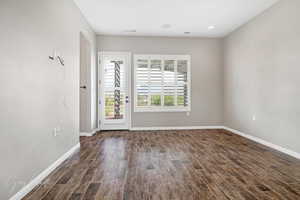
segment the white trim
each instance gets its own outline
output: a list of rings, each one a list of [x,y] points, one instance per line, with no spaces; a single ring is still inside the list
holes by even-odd
[[[177,126],[179,127],[133,127],[129,130],[134,131],[143,131],[160,130],[195,130],[199,129],[197,130],[208,129],[223,129],[223,126],[193,126],[181,127]]]
[[[127,122],[126,123],[128,127],[124,128],[126,129],[130,129],[132,125],[131,116],[132,95],[131,92],[131,83],[132,63],[132,53],[130,52],[125,52],[119,51],[121,52],[107,51],[99,51],[98,54],[98,100],[97,104],[98,106],[98,110],[102,110],[101,108],[100,101],[103,105],[104,102],[105,104],[104,95],[101,95],[103,90],[103,74],[104,74],[102,62],[104,56],[108,55],[115,56],[126,56],[127,68],[126,72],[127,76],[127,88],[126,86],[127,91],[128,101],[127,105],[128,109],[126,109],[126,118]],[[98,126],[101,130],[105,130],[104,119],[104,113],[100,111],[98,113]],[[122,124],[121,128],[117,127],[116,129],[124,129],[123,121]],[[116,126],[120,123],[120,121],[116,121],[115,127]],[[100,121],[101,119],[101,124],[99,123]],[[110,124],[113,125],[113,123]]]
[[[148,106],[150,107],[142,107],[138,108],[138,106],[134,112],[138,113],[143,112],[175,112],[173,113],[178,112],[188,112],[192,111],[187,107],[177,106],[170,106],[170,108],[165,107],[161,107],[157,106],[158,107],[152,106],[154,107]]]
[[[128,83],[128,95],[127,93],[128,97],[128,111],[127,109],[128,116],[127,114],[128,118],[127,121],[128,127],[128,131],[132,126],[132,115],[131,117],[132,113],[131,114],[132,106],[132,87],[131,89],[132,85],[132,54],[131,52],[127,52],[128,56],[128,66],[127,71],[128,81],[127,85]]]
[[[10,200],[20,200],[30,192],[40,183],[53,171],[67,159],[73,154],[80,148],[80,143],[78,143],[67,152],[63,155],[51,165],[36,177],[32,180],[24,187],[22,189],[9,199]]]
[[[134,131],[146,131],[165,130],[195,130],[200,129],[198,130],[205,129],[224,129],[233,133],[261,144],[281,152],[296,158],[299,159],[300,159],[300,153],[296,152],[291,150],[272,143],[264,140],[260,138],[246,134],[240,131],[224,126],[189,126],[185,127],[133,127],[129,130]]]
[[[264,140],[260,138],[253,136],[250,135],[234,129],[224,126],[224,129],[229,131],[233,133],[241,136],[256,142],[269,147],[281,152],[289,155],[298,159],[300,159],[300,153],[296,152],[280,146]]]
[[[289,155],[298,159],[300,159],[300,153],[298,153],[280,146],[266,141],[257,137],[249,135],[237,130],[224,126],[190,126],[186,127],[133,127],[129,129],[133,131],[154,130],[181,130],[214,129],[224,129],[236,134],[264,145]],[[20,200],[30,192],[41,182],[53,171],[68,158],[80,148],[80,143],[79,143],[73,147],[56,161],[36,177],[12,197],[8,200]]]
[[[97,133],[99,130],[100,132],[100,128],[96,129],[95,129],[91,132],[80,132],[80,136],[83,136],[90,137]]]
[[[90,137],[94,135],[94,132],[89,132],[91,133],[85,132],[80,132],[80,136]]]

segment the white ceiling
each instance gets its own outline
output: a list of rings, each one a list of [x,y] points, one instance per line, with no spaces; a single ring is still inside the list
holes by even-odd
[[[175,36],[198,37],[223,37],[262,12],[280,0],[74,0],[86,18],[93,28],[98,34],[111,35],[127,35],[150,36]],[[127,30],[136,30],[136,32],[124,32]],[[213,26],[216,28],[209,30],[207,27]],[[192,32],[189,34],[184,34],[184,32]],[[167,26],[169,28],[163,28],[163,25]]]

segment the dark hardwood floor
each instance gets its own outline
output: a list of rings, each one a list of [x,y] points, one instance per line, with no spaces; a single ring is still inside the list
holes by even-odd
[[[64,163],[28,195],[23,199],[28,200],[68,200],[91,200],[95,199],[100,200],[208,200],[254,200],[258,199],[267,200],[296,200],[300,199],[300,161],[271,149],[231,133],[224,130],[189,130],[185,131],[138,131],[134,132],[122,131],[102,132],[92,137],[81,137],[81,150]]]

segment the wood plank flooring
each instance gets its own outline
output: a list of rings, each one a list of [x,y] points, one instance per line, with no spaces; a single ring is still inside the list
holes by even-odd
[[[261,200],[300,200],[300,161],[293,158],[224,130],[183,130],[179,131],[120,131],[102,132],[92,137],[81,137],[81,150],[66,161],[43,182],[24,198],[24,200],[149,200]]]

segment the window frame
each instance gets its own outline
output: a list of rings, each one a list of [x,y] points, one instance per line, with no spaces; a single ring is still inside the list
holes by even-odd
[[[135,54],[134,57],[134,112],[190,112],[191,110],[191,56],[189,55],[155,55],[139,54]],[[162,70],[164,70],[164,64],[165,60],[174,60],[176,64],[175,67],[176,65],[175,73],[177,73],[177,64],[178,60],[186,60],[187,62],[187,91],[188,89],[187,96],[187,106],[164,106],[163,104],[160,106],[137,106],[137,101],[138,97],[137,92],[137,76],[138,60],[148,60],[148,67],[149,69],[151,59],[152,60],[161,60],[162,62]],[[178,98],[177,95],[177,88],[174,95],[175,99]],[[164,89],[161,94],[163,95],[164,93]],[[175,74],[176,78],[177,80],[177,74]]]

